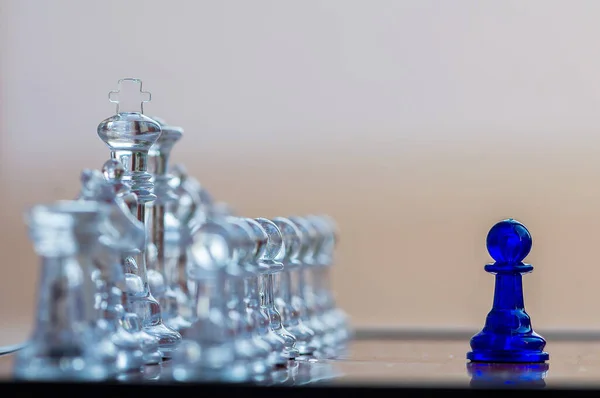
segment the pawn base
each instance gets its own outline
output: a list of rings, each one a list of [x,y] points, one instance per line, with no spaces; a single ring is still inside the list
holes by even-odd
[[[549,354],[546,352],[542,352],[534,351],[530,352],[518,351],[520,352],[506,351],[476,350],[478,351],[472,351],[467,353],[467,359],[473,362],[502,363],[542,363],[549,360]]]

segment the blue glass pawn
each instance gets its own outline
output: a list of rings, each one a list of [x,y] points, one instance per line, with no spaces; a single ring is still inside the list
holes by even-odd
[[[484,267],[485,271],[496,275],[493,307],[487,316],[484,328],[470,340],[471,351],[467,353],[467,359],[476,362],[509,363],[536,363],[543,362],[549,359],[549,354],[543,351],[546,344],[544,338],[534,332],[531,325],[531,320],[524,307],[522,280],[522,274],[532,272],[533,266],[522,262],[529,253],[532,246],[532,239],[530,233],[524,225],[513,219],[508,219],[499,222],[491,228],[487,236],[487,250],[495,262]]]

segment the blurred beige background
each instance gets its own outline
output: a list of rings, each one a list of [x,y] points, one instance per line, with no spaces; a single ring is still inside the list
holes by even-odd
[[[21,213],[31,204],[72,197],[77,193],[81,168],[100,168],[109,152],[96,135],[96,125],[115,111],[106,96],[120,77],[140,77],[154,98],[145,112],[185,128],[185,136],[173,153],[217,198],[230,202],[240,213],[253,217],[326,212],[336,218],[342,231],[334,283],[340,305],[352,316],[355,326],[381,326],[480,329],[491,304],[494,278],[482,270],[489,258],[484,247],[487,230],[498,220],[512,216],[527,224],[535,240],[529,260],[537,269],[525,278],[525,303],[537,329],[600,329],[598,248],[600,244],[600,46],[600,2],[592,0],[467,1],[396,0],[214,1],[88,1],[0,0],[0,250],[2,259],[0,283],[0,344],[25,340],[33,317],[38,264],[25,231]]]

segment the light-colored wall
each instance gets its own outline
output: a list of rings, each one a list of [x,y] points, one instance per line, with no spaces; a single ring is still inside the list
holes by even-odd
[[[597,252],[600,240],[600,83],[599,24],[600,2],[589,0],[467,1],[396,0],[218,1],[85,1],[3,0],[0,4],[0,250],[1,254],[0,315],[3,342],[20,341],[32,319],[38,266],[22,222],[22,211],[32,204],[73,197],[78,190],[80,169],[100,167],[109,153],[94,131],[98,123],[115,112],[106,95],[120,77],[141,77],[154,98],[145,111],[185,128],[185,136],[173,153],[218,198],[229,202],[243,215],[266,217],[324,211],[336,218],[342,231],[334,284],[340,304],[351,314],[356,325],[379,325],[480,328],[492,302],[493,276],[484,273],[486,232],[497,220],[511,216],[525,222],[535,237],[530,260],[537,269],[525,277],[526,303],[536,328],[600,328]]]

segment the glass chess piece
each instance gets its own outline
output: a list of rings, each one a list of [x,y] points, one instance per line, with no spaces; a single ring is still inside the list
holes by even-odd
[[[167,125],[162,119],[154,119],[161,127],[161,133],[158,139],[150,149],[148,155],[149,164],[148,169],[153,176],[155,199],[149,207],[149,225],[150,237],[155,249],[153,261],[148,261],[148,279],[151,291],[160,304],[165,325],[182,334],[191,326],[191,322],[183,317],[179,310],[181,306],[188,315],[190,310],[185,311],[190,305],[188,297],[180,287],[181,276],[179,272],[178,263],[182,249],[182,226],[172,211],[179,199],[174,190],[172,181],[175,177],[170,174],[169,165],[169,159],[173,147],[181,138],[183,134],[183,129]]]
[[[329,279],[328,267],[331,261],[332,252],[335,245],[334,234],[329,223],[325,221],[322,217],[314,215],[309,215],[304,218],[312,225],[316,233],[316,243],[312,255],[310,272],[312,277],[312,285],[316,302],[316,307],[319,311],[316,315],[325,327],[326,340],[330,346],[335,347],[337,352],[342,346],[342,334],[339,329],[344,329],[345,325],[341,324],[339,319],[336,318],[335,307]]]
[[[109,99],[116,104],[116,114],[102,121],[98,126],[97,131],[98,135],[110,150],[111,159],[118,159],[127,171],[121,180],[128,185],[137,198],[137,204],[134,209],[136,218],[147,228],[150,214],[147,210],[149,204],[156,199],[153,190],[152,175],[147,172],[148,158],[148,152],[161,134],[161,128],[159,124],[143,114],[143,103],[150,101],[150,93],[142,91],[142,82],[138,79],[121,79],[118,84],[120,89],[109,93]],[[128,285],[127,295],[130,307],[140,317],[145,332],[158,338],[160,350],[165,358],[169,358],[181,340],[181,334],[163,324],[161,308],[157,300],[153,297],[148,283],[146,250],[151,242],[147,240],[146,247],[135,256],[131,256],[127,260],[128,267],[127,272],[138,277],[140,282],[138,286]],[[148,96],[148,100],[139,100],[139,94]],[[138,94],[132,97],[131,93]]]
[[[189,263],[187,276],[195,282],[195,318],[183,342],[173,356],[171,366],[172,378],[177,381],[248,382],[251,377],[249,369],[237,363],[233,332],[230,326],[229,314],[225,294],[228,276],[225,268],[235,259],[234,250],[230,242],[236,233],[229,224],[222,221],[208,221],[198,228],[192,236],[192,241],[187,247]]]
[[[171,172],[174,178],[170,182],[178,198],[174,212],[178,220],[183,224],[190,226],[194,224],[202,225],[207,220],[210,207],[213,205],[214,201],[211,194],[195,179],[189,175],[184,165],[179,163],[173,165]]]
[[[323,233],[326,234],[326,239],[320,250],[320,258],[317,262],[323,266],[320,270],[320,281],[326,301],[325,306],[330,315],[334,320],[335,329],[337,332],[335,338],[338,345],[345,347],[348,341],[352,340],[352,330],[348,316],[336,303],[331,284],[331,270],[334,264],[335,250],[339,240],[339,235],[337,225],[334,219],[327,215],[320,215],[316,216],[312,216],[316,222],[320,223]]]
[[[302,312],[304,308],[302,300],[297,293],[297,280],[293,285],[293,274],[298,271],[299,264],[296,260],[300,249],[301,241],[301,233],[293,222],[283,217],[277,217],[272,220],[282,233],[284,250],[281,251],[278,260],[284,264],[284,269],[278,276],[275,282],[278,287],[278,294],[276,294],[276,305],[282,314],[282,320],[285,328],[293,334],[296,338],[296,348],[298,348],[300,355],[312,355],[318,348],[314,340],[315,332],[302,321]]]
[[[271,351],[269,362],[276,367],[284,367],[289,365],[289,356],[286,349],[286,343],[285,339],[273,331],[270,324],[270,318],[266,311],[261,305],[261,278],[262,272],[269,271],[271,268],[263,266],[259,263],[260,259],[263,255],[268,241],[268,235],[262,227],[256,220],[249,218],[244,218],[254,233],[253,239],[254,243],[253,256],[245,263],[246,267],[251,274],[245,280],[245,301],[250,316],[254,318],[255,322],[256,334],[262,339],[270,345]]]
[[[77,201],[66,202],[47,205],[36,205],[28,211],[26,217],[30,238],[41,261],[41,269],[38,291],[37,309],[34,330],[28,345],[16,353],[14,369],[14,378],[20,380],[54,381],[59,380],[99,381],[111,379],[116,373],[116,350],[99,323],[98,313],[94,307],[94,292],[89,261],[91,253],[97,246],[102,218],[107,216],[108,208],[100,203]]]
[[[261,272],[260,279],[260,304],[262,308],[269,316],[271,329],[284,340],[285,344],[284,354],[290,359],[298,358],[299,352],[296,346],[296,340],[295,336],[285,329],[282,322],[281,316],[275,304],[274,289],[274,275],[283,269],[283,264],[276,260],[283,249],[283,238],[280,230],[273,222],[265,218],[256,218],[256,220],[267,234],[267,243],[264,250],[258,260]]]
[[[118,254],[115,250],[119,242],[129,242],[134,245],[143,242],[143,231],[138,230],[130,231],[134,235],[126,236],[119,234],[124,230],[121,225],[116,224],[121,220],[113,217],[112,207],[105,203],[76,201],[74,202],[62,201],[55,204],[55,210],[73,214],[76,223],[75,234],[79,242],[79,262],[84,270],[90,270],[85,275],[85,280],[91,280],[93,284],[94,298],[94,309],[96,313],[98,327],[97,328],[96,346],[105,352],[107,365],[114,366],[119,379],[123,378],[124,373],[140,371],[144,364],[143,357],[143,352],[134,337],[123,329],[120,323],[124,310],[121,304],[121,290],[113,283],[122,272],[118,259]],[[95,206],[94,203],[98,203],[105,210],[97,213],[87,210],[85,206]],[[89,174],[84,171],[83,176]],[[100,174],[96,177],[103,178]]]
[[[495,275],[495,288],[492,308],[486,318],[485,327],[470,340],[471,351],[467,353],[467,359],[474,362],[507,363],[540,363],[549,360],[549,354],[544,351],[546,343],[545,339],[533,330],[530,317],[525,310],[523,293],[522,274],[533,272],[533,265],[522,262],[530,252],[532,245],[532,238],[527,228],[521,223],[513,219],[507,219],[497,223],[490,229],[486,240],[488,252],[495,262],[484,267],[485,271]]]
[[[304,217],[292,216],[287,218],[294,223],[301,233],[301,240],[300,249],[294,261],[298,263],[297,282],[297,289],[301,298],[300,302],[304,304],[303,312],[305,316],[303,320],[314,332],[314,344],[318,347],[318,351],[315,351],[314,356],[319,357],[331,357],[335,354],[333,341],[328,333],[327,326],[321,320],[319,316],[321,310],[318,306],[319,303],[314,290],[312,277],[313,261],[312,257],[318,243],[317,231]]]
[[[122,302],[124,283],[124,276],[119,257],[124,250],[131,250],[144,244],[145,234],[142,226],[130,221],[135,220],[126,209],[115,208],[112,200],[115,196],[112,185],[104,179],[103,175],[97,170],[83,170],[81,176],[82,185],[78,200],[89,200],[98,201],[109,207],[110,211],[108,216],[113,234],[105,234],[100,242],[102,248],[96,252],[92,259],[94,266],[92,277],[96,291],[95,307],[100,312],[100,316],[106,323],[106,328],[118,350],[117,367],[120,372],[140,371],[145,363],[142,343],[124,328],[122,322],[125,312]]]
[[[172,211],[179,224],[180,241],[183,247],[180,246],[179,255],[177,262],[175,271],[177,284],[176,295],[179,302],[179,312],[187,322],[193,322],[193,313],[194,299],[193,292],[195,291],[194,280],[187,278],[187,267],[188,263],[187,252],[185,246],[189,240],[194,227],[199,227],[208,220],[208,209],[212,204],[213,201],[211,196],[198,182],[187,174],[187,171],[182,164],[175,164],[171,169],[171,173],[172,177],[169,182],[174,192],[177,197],[177,201],[172,204]],[[176,228],[168,223],[169,230]]]
[[[96,282],[102,286],[99,292],[101,297],[106,295],[107,304],[102,304],[102,299],[98,299],[101,305],[106,305],[104,312],[109,322],[116,322],[117,336],[128,341],[131,336],[135,339],[138,347],[142,350],[144,364],[149,365],[160,363],[163,356],[158,347],[158,338],[138,329],[140,321],[132,319],[139,317],[133,311],[127,298],[127,292],[138,291],[142,280],[136,275],[126,271],[133,267],[131,261],[133,255],[143,249],[145,245],[146,235],[143,224],[132,215],[128,206],[135,207],[137,199],[131,192],[129,186],[121,182],[125,170],[120,162],[114,158],[105,162],[102,168],[102,172],[95,170],[83,170],[81,178],[82,184],[78,199],[109,204],[112,208],[110,219],[122,239],[116,239],[106,244],[106,249],[103,256],[96,259],[97,273]],[[123,328],[129,335],[120,333]],[[116,345],[130,343],[123,341]],[[119,257],[113,259],[113,255]]]
[[[236,360],[246,367],[250,369],[255,381],[264,381],[264,377],[271,368],[269,360],[272,347],[252,333],[256,330],[253,317],[249,314],[245,300],[245,279],[255,275],[246,268],[246,263],[253,258],[255,244],[253,231],[246,221],[239,217],[228,216],[223,220],[229,223],[235,235],[231,240],[234,253],[234,258],[225,269],[228,273],[227,306],[229,310],[229,318],[234,335],[234,343],[236,350]]]

